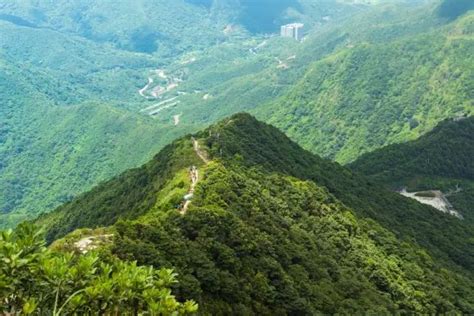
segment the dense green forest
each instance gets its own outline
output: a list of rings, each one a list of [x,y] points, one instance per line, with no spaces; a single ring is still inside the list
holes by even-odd
[[[134,167],[142,162],[143,157],[149,157],[166,143],[177,136],[176,131],[167,129],[149,118],[99,102],[81,102],[77,104],[72,100],[70,105],[57,104],[55,100],[68,98],[77,99],[80,95],[71,93],[75,90],[70,86],[71,94],[61,96],[62,87],[58,87],[56,81],[41,73],[25,78],[18,73],[18,68],[0,63],[0,93],[2,100],[0,111],[0,182],[3,189],[0,192],[0,227],[13,225],[42,211],[52,209],[93,186],[99,181],[108,179],[115,175],[116,171]],[[43,86],[41,91],[31,88],[37,81]],[[12,93],[11,82],[15,83],[16,93]]]
[[[161,148],[176,138],[190,131],[195,131],[209,123],[183,118],[178,127],[173,125],[173,115],[188,112],[186,108],[177,109],[177,113],[152,118],[139,111],[161,101],[142,97],[139,91],[158,68],[164,68],[169,75],[190,84],[175,93],[183,96],[213,85],[217,76],[224,78],[223,72],[200,76],[201,69],[212,69],[218,61],[225,59],[227,67],[237,59],[245,60],[249,49],[258,45],[263,36],[250,34],[233,19],[240,15],[237,4],[214,5],[211,9],[179,0],[171,6],[168,1],[148,2],[143,1],[123,2],[111,9],[107,3],[95,3],[88,0],[56,3],[18,0],[0,4],[0,30],[2,37],[0,58],[0,186],[6,189],[0,193],[0,227],[10,227],[41,212],[48,211],[89,189],[94,185],[125,170],[142,164]],[[232,79],[268,67],[267,61],[274,58],[266,53],[264,58],[256,55],[248,61],[248,67],[233,66],[226,69]],[[318,8],[317,16],[321,16],[335,7],[328,4]],[[203,97],[204,92],[190,97],[190,102]],[[231,24],[232,33],[223,33],[224,27]],[[281,50],[278,43],[269,49]],[[156,50],[152,51],[147,45],[156,46]],[[161,33],[153,35],[150,30]],[[160,18],[154,18],[158,11]]]
[[[455,208],[469,221],[474,222],[474,158],[474,117],[465,118],[461,117],[457,119],[444,121],[427,134],[414,141],[388,146],[362,156],[348,167],[367,176],[391,189],[406,187],[410,190],[427,190],[434,189],[441,190],[449,194],[449,199]]]
[[[178,299],[195,299],[203,313],[215,314],[235,312],[260,314],[303,313],[414,313],[473,312],[472,272],[474,262],[472,226],[464,222],[391,192],[337,164],[318,157],[302,149],[274,127],[259,122],[247,114],[237,114],[193,136],[212,161],[204,161],[198,156],[190,135],[178,140],[165,148],[149,163],[101,185],[37,221],[46,228],[49,242],[79,228],[110,226],[114,236],[111,252],[121,258],[160,268],[174,268],[178,274],[179,285],[175,287]],[[188,170],[190,165],[196,165],[201,175],[191,205],[185,214],[180,214],[179,205],[190,184]],[[78,239],[75,233],[60,241],[62,248],[70,249]]]
[[[314,63],[290,92],[256,112],[263,118],[285,131],[288,135],[306,148],[341,162],[348,162],[357,158],[360,154],[391,143],[415,138],[425,133],[445,118],[473,112],[473,90],[474,61],[471,53],[474,49],[473,32],[474,14],[469,14],[446,26],[438,27],[419,34],[403,36],[390,41],[379,41],[350,44],[347,48]]]
[[[0,186],[7,188],[0,195],[0,227],[11,227],[23,220],[52,209],[123,171],[146,162],[152,155],[178,137],[198,130],[236,112],[249,111],[262,120],[276,125],[306,149],[339,162],[352,161],[361,154],[391,143],[414,139],[428,131],[443,119],[472,111],[472,15],[464,7],[455,18],[444,18],[443,11],[452,7],[449,1],[321,1],[288,1],[265,13],[269,15],[259,23],[260,2],[232,1],[177,1],[172,7],[167,1],[122,3],[107,11],[107,5],[83,0],[53,6],[45,2],[17,0],[0,5],[0,30],[3,36],[0,51],[1,110],[0,125]],[[306,38],[302,43],[276,36],[279,23],[304,21]],[[156,98],[150,95],[160,87],[171,88]],[[148,91],[142,90],[149,79],[155,80]],[[160,19],[149,17],[157,11]]]
[[[225,17],[209,18],[207,10],[198,6],[188,4],[184,1],[179,0],[170,5],[169,1],[161,0],[152,2],[139,0],[135,1],[121,1],[112,6],[106,2],[98,2],[89,0],[71,1],[64,0],[56,1],[54,5],[50,3],[25,0],[16,0],[4,4],[0,7],[2,14],[0,20],[8,20],[20,25],[41,30],[46,29],[58,31],[64,34],[73,34],[96,42],[109,43],[120,49],[145,53],[153,53],[158,52],[162,56],[167,56],[191,49],[197,49],[211,45],[225,36],[219,31],[225,27]]]
[[[0,5],[0,315],[118,314],[151,315],[351,315],[474,314],[474,54],[474,1],[463,0],[142,0],[117,2],[12,0]],[[303,22],[300,40],[279,36],[281,24]],[[438,199],[449,208],[423,204],[427,199]]]

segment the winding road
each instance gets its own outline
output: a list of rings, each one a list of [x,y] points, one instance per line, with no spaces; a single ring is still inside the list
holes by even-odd
[[[148,82],[146,86],[139,90],[139,94],[143,97],[148,99],[148,98],[145,94],[145,93],[153,83],[154,82],[153,78],[149,77],[148,80]]]

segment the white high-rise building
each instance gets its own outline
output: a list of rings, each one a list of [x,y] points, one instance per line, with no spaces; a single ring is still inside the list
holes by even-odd
[[[289,24],[281,26],[281,36],[284,37],[294,38],[296,40],[301,40],[302,36],[302,34],[301,30],[304,26],[304,24],[300,23],[291,23],[293,24]]]

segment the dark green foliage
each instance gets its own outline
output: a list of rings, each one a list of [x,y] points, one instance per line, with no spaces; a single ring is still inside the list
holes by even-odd
[[[209,133],[213,135],[207,138],[207,144],[211,153],[217,158],[221,157],[225,161],[237,161],[248,166],[258,166],[270,171],[284,173],[302,179],[312,180],[316,183],[325,187],[342,202],[353,209],[358,215],[371,218],[375,220],[401,238],[414,239],[441,257],[447,256],[451,260],[469,269],[474,268],[474,249],[470,246],[469,241],[473,236],[471,227],[458,220],[427,207],[388,191],[376,181],[372,181],[356,174],[338,164],[320,158],[302,149],[274,127],[257,121],[247,114],[239,114],[224,121],[202,133],[202,138]]]
[[[446,120],[427,134],[414,141],[388,146],[362,156],[356,161],[348,166],[352,169],[368,176],[372,179],[392,189],[406,187],[410,190],[430,190],[434,189],[441,190],[449,195],[448,199],[467,221],[474,223],[474,138],[474,117],[469,117],[452,120]]]
[[[169,288],[176,283],[176,275],[172,270],[166,269],[155,270],[150,267],[139,267],[134,263],[123,262],[112,256],[100,256],[96,253],[77,255],[70,253],[58,253],[46,248],[40,233],[33,227],[23,224],[14,231],[0,231],[0,313],[7,315],[82,315],[103,314],[108,315],[116,313],[150,315],[182,315],[192,313],[198,309],[192,300],[182,304],[176,301]]]
[[[423,192],[418,192],[414,195],[420,197],[425,197],[432,198],[436,197],[436,194],[434,192],[428,191],[421,191]]]
[[[416,138],[430,130],[444,119],[466,113],[472,113],[474,60],[472,52],[474,48],[473,33],[474,14],[469,14],[449,24],[436,27],[415,23],[413,19],[424,20],[420,17],[413,16],[405,20],[400,18],[392,25],[387,26],[383,24],[373,32],[362,32],[356,30],[365,29],[361,21],[354,24],[352,30],[346,30],[346,47],[324,58],[314,61],[305,74],[284,96],[255,110],[257,116],[285,131],[290,137],[308,150],[344,163],[354,160],[361,154],[388,144]],[[374,17],[369,17],[368,22],[373,21]]]
[[[448,25],[440,25],[440,20],[425,12],[434,12],[434,5],[420,8],[415,5],[386,5],[382,6],[354,5],[353,1],[297,1],[283,1],[266,7],[264,13],[274,17],[277,22],[301,20],[307,26],[308,36],[304,43],[250,34],[236,23],[244,7],[237,1],[218,1],[210,8],[181,1],[172,4],[167,0],[151,1],[124,1],[114,4],[89,0],[45,2],[16,0],[2,3],[0,26],[2,45],[0,49],[0,185],[0,226],[11,227],[24,220],[50,210],[88,190],[98,183],[145,162],[156,152],[177,137],[201,128],[239,111],[252,111],[262,119],[276,125],[308,150],[344,162],[354,159],[360,154],[383,145],[415,138],[430,129],[440,120],[470,109],[472,73],[471,49],[472,18],[468,15]],[[138,93],[158,67],[168,74],[184,77],[178,88],[166,94],[163,99],[178,97],[179,104],[163,111],[153,120],[138,111],[153,104]],[[288,69],[279,68],[275,56],[288,65]],[[173,126],[173,115],[182,115],[179,125]],[[246,1],[253,20],[256,10]],[[226,34],[222,31],[232,23],[232,32]],[[288,6],[297,7],[300,12],[284,10]],[[20,26],[27,21],[37,27]],[[129,52],[139,49],[148,53]]]
[[[197,299],[203,313],[227,314],[237,311],[243,314],[358,314],[364,312],[374,314],[472,312],[474,307],[471,271],[474,263],[471,227],[459,220],[391,192],[337,164],[320,158],[302,149],[273,127],[259,122],[247,114],[237,114],[196,135],[202,149],[207,151],[213,160],[208,164],[198,164],[188,136],[158,154],[166,161],[162,166],[157,160],[96,189],[40,220],[50,232],[64,225],[62,235],[75,227],[54,220],[63,217],[65,209],[73,222],[85,214],[91,214],[89,222],[80,223],[86,227],[96,227],[113,208],[123,212],[123,219],[113,224],[116,235],[112,251],[122,259],[137,260],[139,264],[176,269],[180,276],[180,284],[176,289],[179,297]],[[174,201],[174,190],[183,196],[183,181],[179,173],[160,170],[165,166],[166,170],[186,169],[193,164],[199,165],[201,178],[188,211],[183,216],[169,200]],[[164,178],[152,175],[142,186],[143,196],[150,197],[152,202],[121,208],[121,204],[134,198],[139,186],[134,184],[136,176],[148,171],[168,175]],[[100,198],[102,194],[110,194],[112,208],[102,207],[109,202]],[[124,186],[118,183],[131,184],[129,193]],[[113,214],[114,221],[120,217]]]
[[[474,2],[470,0],[443,0],[438,10],[438,15],[443,18],[455,19],[470,10],[474,10]]]
[[[474,138],[474,117],[457,120],[448,120],[443,122],[430,132],[414,141],[387,146],[362,156],[356,161],[348,166],[352,169],[379,179],[384,182],[398,182],[408,178],[437,176],[449,178],[474,180]]]
[[[118,234],[113,252],[123,258],[137,260],[141,264],[152,264],[158,267],[175,267],[180,276],[177,291],[180,297],[191,297],[197,300],[203,313],[216,314],[229,314],[235,312],[262,315],[287,314],[313,315],[318,313],[331,314],[368,314],[470,312],[474,307],[472,297],[473,289],[466,278],[441,269],[427,253],[408,242],[401,243],[389,232],[371,220],[359,220],[324,189],[312,183],[227,162],[226,166],[215,164],[206,169],[205,180],[200,184],[191,208],[184,217],[173,209],[159,217],[115,224]],[[456,291],[466,291],[459,297]]]

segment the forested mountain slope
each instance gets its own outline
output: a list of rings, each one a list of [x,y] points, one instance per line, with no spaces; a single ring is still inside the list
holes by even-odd
[[[440,214],[434,210],[379,187],[379,185],[356,175],[335,163],[322,159],[303,150],[275,128],[260,123],[248,115],[242,114],[231,118],[198,135],[212,156],[222,160],[222,164],[239,162],[249,168],[253,166],[272,172],[282,173],[305,180],[311,180],[327,188],[331,194],[353,209],[362,216],[373,218],[400,236],[415,236],[418,242],[430,248],[439,256],[455,261],[464,266],[471,267],[473,260],[471,251],[463,246],[470,240],[472,232],[462,221]],[[82,227],[109,225],[121,216],[133,218],[142,214],[148,208],[142,206],[144,196],[151,198],[147,205],[152,204],[159,197],[154,193],[165,184],[169,176],[191,164],[187,159],[192,151],[189,138],[183,138],[169,146],[147,165],[131,172],[140,176],[129,176],[125,174],[102,184],[94,190],[61,207],[50,215],[43,216],[42,222],[49,223],[49,239],[60,237],[71,230]],[[126,193],[136,187],[136,194],[132,193],[133,199]],[[182,196],[178,195],[178,201],[172,200],[168,206],[177,204]],[[420,221],[426,222],[427,226],[419,227]],[[447,231],[441,234],[433,234],[433,231]],[[452,247],[453,240],[459,247]],[[457,232],[450,236],[452,230]],[[186,188],[180,187],[185,192]]]
[[[5,21],[0,21],[2,40],[0,51],[0,160],[0,185],[3,189],[0,193],[0,227],[14,226],[23,220],[35,217],[39,213],[52,209],[89,189],[94,185],[115,175],[119,172],[142,164],[167,143],[186,132],[190,128],[183,124],[180,131],[165,126],[137,112],[143,99],[137,91],[144,85],[142,75],[158,65],[157,59],[151,56],[117,49],[109,45],[97,43],[72,34],[66,34],[47,28],[24,27]]]
[[[268,0],[179,0],[172,2],[166,0],[150,1],[141,0],[129,1],[120,1],[112,6],[107,2],[100,3],[90,0],[69,1],[65,0],[56,1],[54,5],[46,1],[16,0],[0,5],[0,20],[8,21],[20,26],[39,29],[49,29],[86,38],[99,43],[109,43],[121,49],[152,54],[158,54],[162,57],[171,57],[182,53],[205,48],[226,40],[228,36],[224,31],[227,26],[233,25],[253,34],[274,33],[279,31],[280,25],[297,19],[312,25],[321,21],[324,16],[342,16],[362,10],[364,6],[343,1],[327,0],[315,2],[306,0],[280,0],[276,3]]]
[[[236,312],[260,314],[291,313],[393,313],[400,312],[437,313],[457,311],[467,313],[474,311],[471,277],[464,269],[472,269],[474,256],[468,243],[473,234],[462,222],[410,200],[379,188],[345,168],[304,151],[275,128],[257,121],[247,114],[237,114],[193,136],[187,136],[168,146],[147,164],[100,185],[96,188],[37,221],[46,226],[51,241],[77,228],[110,225],[115,235],[111,251],[122,258],[160,267],[174,267],[179,274],[178,296],[198,300],[201,312],[214,314]],[[191,184],[189,169],[193,164],[199,171],[199,179],[189,206],[184,213],[180,204]],[[59,242],[64,247],[74,247],[76,233]]]
[[[308,150],[342,162],[353,160],[360,154],[387,144],[415,138],[429,130],[439,121],[462,112],[472,112],[472,17],[465,9],[456,19],[441,17],[439,1],[369,1],[304,1],[289,1],[272,11],[260,26],[255,18],[261,2],[231,1],[177,1],[172,7],[168,1],[144,2],[124,1],[109,11],[105,5],[83,0],[53,5],[49,2],[17,0],[0,4],[0,31],[3,37],[0,52],[2,110],[10,114],[1,117],[2,141],[0,148],[4,166],[0,171],[0,186],[9,188],[0,200],[1,217],[0,226],[12,226],[29,215],[47,211],[89,189],[92,185],[148,160],[152,154],[179,136],[201,128],[239,111],[250,111],[264,121],[277,125]],[[303,42],[266,35],[264,24],[271,20],[273,36],[277,34],[279,23],[302,21],[307,25]],[[148,29],[162,34],[137,40],[159,47],[153,52],[133,48],[133,33],[147,34]],[[242,15],[252,17],[255,29],[249,33],[241,19]],[[27,170],[16,181],[15,170]],[[189,25],[204,32],[193,33]],[[66,116],[67,124],[61,124],[60,117]],[[65,148],[74,153],[63,156]]]
[[[1,155],[0,186],[6,188],[0,195],[0,227],[13,226],[22,220],[51,209],[88,189],[94,184],[148,160],[152,154],[178,136],[208,124],[217,118],[209,116],[213,109],[178,108],[176,113],[153,118],[139,111],[161,101],[144,97],[140,93],[150,76],[160,68],[177,80],[190,81],[180,83],[183,87],[179,95],[209,88],[219,78],[224,77],[220,71],[208,73],[218,61],[226,67],[225,71],[236,78],[269,67],[265,61],[274,60],[272,55],[250,59],[247,67],[231,66],[238,59],[245,59],[249,49],[257,45],[260,38],[249,35],[239,23],[239,10],[256,10],[256,7],[243,8],[237,3],[213,4],[211,8],[202,7],[200,3],[193,3],[161,1],[155,2],[123,1],[109,10],[109,4],[84,1],[50,3],[24,0],[18,0],[0,4],[0,21],[1,45],[0,49],[1,107],[0,127],[1,131],[0,151]],[[208,116],[207,121],[195,121],[183,116],[177,127],[173,125],[173,116],[190,113]],[[328,3],[312,9],[317,20],[334,8]],[[241,106],[232,106],[218,117],[240,110]],[[205,56],[193,65],[181,65],[195,57]],[[222,31],[230,22],[232,33],[226,34]],[[284,19],[284,7],[280,12],[272,12]],[[248,96],[249,100],[261,92],[257,90]],[[286,49],[278,44],[270,48]],[[190,99],[193,105],[197,105],[195,97]],[[202,101],[203,92],[197,99]]]
[[[13,226],[20,221],[33,217],[43,210],[52,209],[90,188],[99,181],[109,179],[118,171],[140,165],[145,157],[149,157],[166,143],[176,137],[173,132],[157,124],[152,119],[94,100],[82,101],[87,90],[78,88],[73,84],[59,80],[45,71],[29,72],[10,63],[0,61],[0,96],[2,103],[0,110],[0,181],[2,189],[0,193],[0,227]],[[157,141],[158,134],[161,141]]]
[[[290,137],[306,148],[341,162],[353,161],[360,154],[388,144],[414,138],[427,132],[443,119],[461,114],[473,112],[474,88],[474,61],[472,52],[474,48],[474,14],[467,14],[446,25],[380,43],[376,41],[352,44],[336,53],[313,63],[300,81],[284,96],[265,106],[263,110],[256,110],[259,116],[287,132]]]
[[[425,135],[414,141],[387,146],[362,156],[349,166],[353,170],[366,175],[392,189],[406,187],[410,190],[441,190],[448,194],[450,202],[468,221],[474,221],[474,137],[474,117],[461,118],[453,120],[447,120]]]

